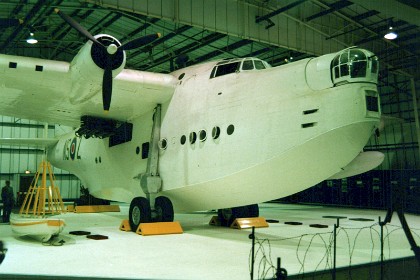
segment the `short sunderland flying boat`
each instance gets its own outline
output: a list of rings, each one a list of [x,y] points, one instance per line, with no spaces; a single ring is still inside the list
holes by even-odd
[[[61,11],[56,10],[61,17],[89,39],[71,63],[0,54],[0,114],[77,127],[75,131],[56,139],[27,140],[47,147],[49,161],[54,165],[77,175],[93,196],[109,200],[130,202],[129,221],[134,230],[140,222],[173,221],[174,212],[220,209],[219,214],[224,220],[258,215],[258,203],[287,196],[310,187],[328,178],[340,178],[368,171],[380,164],[384,155],[374,152],[362,153],[363,148],[380,123],[380,106],[377,88],[378,72],[378,60],[374,54],[364,49],[352,48],[314,58],[310,58],[276,67],[256,58],[238,58],[208,62],[178,70],[169,74],[163,74],[124,69],[126,58],[125,51],[153,41],[159,34],[146,36],[122,45],[116,38],[104,34],[93,36]]]

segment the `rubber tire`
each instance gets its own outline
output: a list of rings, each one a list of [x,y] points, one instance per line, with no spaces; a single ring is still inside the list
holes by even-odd
[[[248,217],[251,218],[255,217],[259,217],[259,208],[258,204],[251,204],[253,205],[248,205],[247,207],[248,213]]]
[[[225,209],[218,209],[218,218],[220,222],[220,225],[226,227],[228,226],[228,218],[229,220],[232,214],[231,213],[232,209],[231,208],[227,208]],[[227,211],[230,211],[229,215],[228,213],[227,215]]]
[[[158,214],[155,221],[158,222],[173,222],[174,218],[174,211],[172,203],[169,198],[168,198],[164,196],[160,196],[155,199],[155,209]]]
[[[142,197],[135,197],[131,202],[129,210],[129,222],[132,232],[136,232],[138,227],[140,223],[150,223],[151,221],[151,210],[149,201],[146,198]],[[133,211],[135,215],[139,215],[139,217],[133,217]]]
[[[222,226],[227,226],[228,228],[232,224],[235,219],[240,218],[248,217],[248,206],[243,206],[239,207],[236,207],[230,208],[231,214],[227,215],[223,212],[228,210],[230,209],[222,209],[218,210],[218,216]]]

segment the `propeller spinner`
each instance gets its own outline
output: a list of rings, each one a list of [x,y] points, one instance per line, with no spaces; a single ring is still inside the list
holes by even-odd
[[[122,51],[135,49],[148,44],[160,37],[161,37],[160,33],[152,34],[148,35],[138,38],[132,40],[118,47],[118,46],[112,43],[107,46],[99,41],[92,35],[82,26],[60,10],[56,8],[55,12],[65,21],[73,28],[77,30],[80,34],[84,36],[90,40],[99,47],[103,48],[106,52],[106,56],[104,65],[104,72],[102,86],[102,90],[103,108],[105,112],[109,112],[112,94],[112,86],[113,82],[112,71],[113,60],[118,52]]]

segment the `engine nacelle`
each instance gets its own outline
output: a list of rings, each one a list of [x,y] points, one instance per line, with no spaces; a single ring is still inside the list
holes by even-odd
[[[88,41],[79,51],[70,64],[70,70],[72,82],[71,92],[69,97],[72,104],[82,103],[88,100],[97,94],[101,94],[102,88],[102,80],[103,78],[105,65],[108,54],[106,49],[93,43],[92,41]],[[116,77],[124,68],[126,61],[126,56],[124,51],[118,51],[113,55],[112,62],[112,78]],[[118,48],[121,44],[117,39],[109,35],[103,34],[99,34],[94,37],[105,46],[112,44],[115,44]]]

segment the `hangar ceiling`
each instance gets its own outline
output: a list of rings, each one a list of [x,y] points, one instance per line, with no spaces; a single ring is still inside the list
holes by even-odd
[[[6,0],[0,2],[0,53],[31,56],[47,59],[70,61],[86,40],[64,23],[62,19],[54,12],[54,8],[58,8],[79,22],[93,34],[107,33],[125,42],[137,37],[158,32],[162,34],[161,38],[146,46],[128,53],[127,68],[159,72],[168,72],[183,65],[189,65],[218,58],[255,56],[263,59],[274,65],[280,65],[291,59],[297,60],[306,57],[335,51],[356,45],[375,51],[382,62],[383,76],[390,72],[411,76],[419,76],[420,36],[420,3],[415,0],[385,0],[381,1],[345,0],[275,0],[151,0],[145,1],[123,0]],[[382,37],[388,29],[390,23],[399,36],[391,42]],[[31,29],[39,42],[33,45],[25,43]]]

